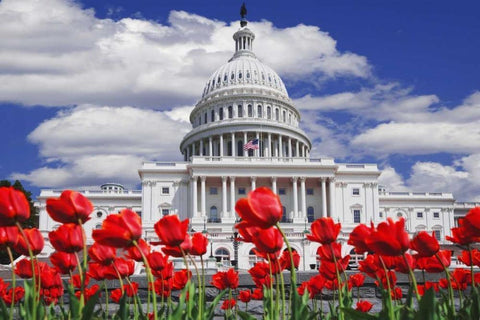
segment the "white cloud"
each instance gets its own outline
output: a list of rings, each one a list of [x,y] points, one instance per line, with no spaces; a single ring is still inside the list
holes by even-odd
[[[230,24],[181,11],[171,11],[166,25],[142,19],[126,18],[117,21],[96,18],[92,9],[83,9],[76,3],[70,0],[3,0],[0,4],[0,37],[2,41],[2,51],[0,55],[0,101],[11,101],[27,105],[62,105],[91,104],[117,106],[128,105],[161,108],[191,104],[199,97],[208,76],[221,64],[231,57],[234,47],[232,35],[238,28],[238,21]],[[283,76],[294,78],[336,77],[341,76],[367,77],[371,71],[366,58],[352,53],[342,53],[337,50],[335,40],[317,27],[301,25],[283,29],[274,27],[270,21],[250,22],[249,27],[256,33],[255,52]]]
[[[118,181],[131,186],[138,183],[138,175],[137,170],[141,165],[142,161],[158,159],[167,160],[180,160],[181,156],[178,146],[182,138],[190,129],[189,123],[183,121],[181,115],[185,110],[158,111],[125,107],[115,107],[83,105],[71,110],[59,112],[57,116],[42,123],[29,135],[28,139],[39,147],[40,154],[45,160],[45,165],[28,173],[12,173],[12,178],[26,180],[37,186],[48,187],[78,186],[85,185],[100,184],[106,181]]]
[[[381,174],[378,179],[378,183],[383,186],[385,186],[387,190],[394,191],[405,191],[409,188],[406,187],[402,177],[398,174],[394,168],[390,166],[386,166],[382,171]]]

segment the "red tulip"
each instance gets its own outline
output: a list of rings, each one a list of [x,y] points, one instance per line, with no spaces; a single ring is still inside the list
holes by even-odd
[[[105,278],[111,280],[118,279],[119,277],[121,278],[125,278],[132,275],[134,272],[134,268],[135,264],[133,260],[128,260],[121,258],[116,258],[113,263],[109,266],[105,267],[104,274]]]
[[[243,290],[239,292],[238,299],[243,302],[246,303],[250,302],[252,298],[252,292],[249,290]]]
[[[0,227],[0,249],[4,249],[8,247],[13,248],[17,242],[18,241],[19,233],[18,228],[15,226],[10,226],[8,227]]]
[[[346,256],[340,259],[335,263],[327,260],[322,260],[319,270],[320,274],[326,278],[332,280],[337,278],[337,269],[339,273],[343,273],[347,268],[349,263],[350,257],[349,255]]]
[[[251,226],[254,226],[266,229],[271,227],[281,220],[283,213],[282,205],[279,196],[274,193],[269,189],[265,187],[260,187],[250,192],[246,198],[242,198],[238,200],[235,206],[235,210],[243,221],[245,223]]]
[[[151,247],[145,240],[141,239],[138,242],[138,247],[136,246],[129,247],[126,254],[125,255],[127,258],[132,259],[138,262],[142,262],[143,261],[143,257],[145,257],[150,253]]]
[[[119,303],[121,298],[122,298],[122,290],[119,288],[112,290],[110,296],[111,300],[116,303]]]
[[[258,262],[250,269],[248,271],[252,278],[252,279],[257,287],[262,288],[263,286],[270,287],[272,282],[272,278],[270,275],[270,266],[268,263],[261,261],[262,262]]]
[[[57,252],[52,253],[50,256],[50,260],[51,262],[60,273],[64,274],[68,274],[72,271],[77,267],[77,259],[75,255],[76,254],[57,251]]]
[[[317,248],[317,256],[319,256],[320,260],[324,261],[328,261],[332,262],[340,260],[342,258],[341,249],[341,244],[336,242],[327,245],[323,245]]]
[[[466,215],[464,219],[464,224],[465,226],[474,236],[479,237],[480,235],[480,207],[476,207],[472,209],[466,214]]]
[[[105,274],[107,270],[107,266],[101,264],[96,262],[91,262],[87,265],[89,265],[87,275],[92,278],[98,281],[104,280],[106,279],[106,275]]]
[[[405,258],[401,256],[395,257],[397,261],[396,260],[396,265],[395,269],[396,271],[402,273],[407,274],[411,271],[409,270],[414,270],[416,265],[416,260],[413,256],[408,253],[404,253]]]
[[[190,279],[192,275],[190,271],[186,269],[181,270],[174,273],[173,278],[172,290],[183,290],[183,289],[186,285]]]
[[[237,302],[233,299],[227,299],[226,301],[225,299],[221,307],[222,310],[229,310],[235,307],[236,303]]]
[[[79,274],[72,275],[70,282],[73,286],[75,288],[80,289],[82,285],[82,279],[81,279]],[[86,272],[84,279],[83,277],[83,282],[84,286],[87,286],[89,284],[90,278],[89,274],[87,273]]]
[[[381,286],[386,289],[390,286],[391,290],[396,285],[397,281],[397,277],[395,272],[390,270],[386,273],[384,269],[379,269],[377,273],[377,275],[380,280],[381,281],[377,280],[374,282],[377,286],[383,285]]]
[[[409,249],[410,243],[409,237],[404,226],[405,222],[403,218],[401,218],[395,223],[391,218],[387,218],[387,221],[381,223],[377,226],[377,230],[373,232],[366,240],[366,246],[376,253],[387,256],[399,256]]]
[[[32,264],[30,260],[31,259],[25,258],[16,263],[15,268],[15,274],[21,278],[25,279],[29,279],[33,277]]]
[[[377,271],[381,268],[383,267],[378,264],[378,261],[373,254],[369,254],[365,259],[361,261],[359,261],[359,270],[365,273],[372,278],[377,278]]]
[[[64,224],[59,227],[54,231],[49,232],[49,236],[50,242],[54,248],[58,251],[66,252],[71,253],[77,252],[82,250],[84,246],[83,235],[83,230],[81,226],[73,223],[67,223],[69,224]]]
[[[287,249],[284,249],[281,256],[279,260],[281,265],[283,269],[291,270],[291,260],[290,255]],[[295,269],[298,269],[300,261],[300,256],[296,250],[292,248],[292,254],[294,266]]]
[[[264,296],[263,295],[263,289],[261,288],[257,288],[253,290],[252,295],[252,300],[262,300]]]
[[[321,293],[324,288],[325,288],[326,280],[321,274],[318,274],[318,275],[311,277],[307,284],[307,287],[309,292],[312,299],[317,295]]]
[[[24,193],[11,187],[0,187],[0,226],[13,226],[18,222],[22,222],[26,220],[30,217],[30,208],[29,203],[24,194]]]
[[[202,233],[198,232],[193,234],[191,238],[192,242],[192,246],[190,250],[190,254],[194,256],[203,256],[207,251],[208,243],[208,239]]]
[[[423,296],[426,290],[433,288],[434,291],[437,292],[439,291],[439,287],[438,283],[426,281],[424,285],[417,285],[417,291],[420,296]]]
[[[349,283],[350,283],[352,287],[360,287],[364,284],[365,276],[361,273],[358,273],[351,275],[349,279]]]
[[[212,285],[221,290],[228,289],[226,288],[235,289],[237,288],[239,283],[238,272],[237,272],[232,268],[231,267],[228,271],[224,272],[218,272],[212,276]]]
[[[161,296],[162,297],[166,297],[170,296],[172,288],[173,283],[173,279],[167,279],[157,278],[154,283],[154,289],[157,295]]]
[[[16,288],[11,288],[7,290],[3,293],[2,298],[6,305],[11,305],[12,301],[12,296],[13,298],[13,303],[15,304],[19,302],[24,296],[25,295],[25,291],[23,287],[14,287]]]
[[[88,250],[88,254],[90,258],[94,261],[99,263],[103,265],[108,265],[112,263],[116,257],[116,248],[110,246],[102,245],[96,242],[94,242],[94,243]]]
[[[458,221],[459,227],[456,227],[451,229],[452,235],[452,237],[448,236],[446,236],[446,240],[448,240],[454,243],[456,243],[460,245],[467,245],[476,242],[480,242],[480,236],[474,234],[470,229],[465,226],[465,220],[463,219],[459,219]]]
[[[85,300],[87,301],[100,290],[100,287],[97,283],[90,288],[85,288],[84,293]],[[76,291],[75,294],[76,297],[80,299],[81,293],[81,291]]]
[[[29,257],[29,247],[33,255],[37,255],[43,250],[44,244],[44,240],[42,235],[40,231],[36,228],[32,228],[30,229],[23,229],[23,232],[26,238],[26,240],[21,233],[18,241],[14,247],[14,250],[18,253]]]
[[[272,227],[267,229],[263,229],[256,227],[250,227],[248,232],[253,235],[252,241],[258,251],[262,253],[271,253],[278,257],[279,252],[283,246],[283,238],[280,232],[277,228]]]
[[[163,269],[167,266],[168,262],[168,256],[162,254],[162,253],[154,251],[155,252],[151,252],[147,257],[147,260],[149,265],[152,272],[155,276],[159,276]]]
[[[76,223],[74,224],[84,223],[90,219],[90,215],[93,210],[93,206],[89,200],[86,197],[79,193],[71,190],[64,190],[59,198],[51,198],[46,200],[46,209],[51,218],[56,221],[62,223]]]
[[[368,301],[364,300],[359,300],[356,305],[356,310],[360,311],[365,313],[370,311],[372,309],[373,305],[373,304]]]
[[[393,300],[401,300],[403,296],[403,295],[402,291],[400,287],[394,287],[396,288],[392,288],[391,295]]]
[[[411,249],[417,251],[419,257],[429,257],[434,255],[438,252],[440,247],[438,241],[435,237],[434,231],[431,235],[424,231],[420,231],[412,240],[410,244]]]
[[[92,235],[93,239],[100,244],[119,248],[123,248],[132,246],[134,241],[137,241],[142,236],[142,224],[140,216],[130,209],[124,209],[118,214],[109,214],[102,224],[102,228],[99,230],[93,230]]]
[[[480,267],[480,250],[476,249],[472,249],[471,252],[472,256],[470,259],[470,253],[468,250],[464,250],[462,251],[462,255],[458,256],[458,260],[465,264],[465,265],[470,266],[473,264],[473,265],[478,266]]]
[[[192,239],[190,235],[186,234],[184,240],[180,245],[174,246],[168,246],[168,245],[162,248],[162,251],[167,255],[174,257],[182,257],[187,254],[189,254],[192,247]]]
[[[447,250],[440,250],[434,257],[422,258],[417,258],[416,265],[418,269],[424,270],[430,273],[439,273],[444,271],[444,266],[446,267],[450,266],[451,260],[451,252]]]
[[[311,234],[308,234],[307,237],[310,241],[318,242],[322,244],[328,244],[334,242],[337,238],[341,228],[341,224],[339,223],[335,224],[333,219],[329,217],[324,217],[314,221],[311,225]]]
[[[165,245],[173,247],[179,246],[185,239],[188,230],[189,220],[187,219],[181,222],[177,215],[167,215],[160,219],[154,226],[155,231],[161,241],[157,244]]]
[[[361,224],[355,227],[352,232],[351,232],[349,237],[348,244],[354,246],[355,248],[355,252],[359,254],[362,254],[366,252],[370,251],[368,247],[365,242],[366,240],[371,234],[374,231],[373,222],[371,227],[367,227],[365,224]]]

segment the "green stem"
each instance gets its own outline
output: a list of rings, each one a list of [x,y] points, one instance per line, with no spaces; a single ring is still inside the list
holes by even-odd
[[[154,320],[158,320],[157,309],[157,299],[155,290],[154,285],[154,280],[152,272],[147,259],[142,250],[138,244],[134,239],[133,243],[134,245],[140,253],[144,262],[148,280],[150,285],[152,288],[152,293]],[[150,300],[149,302],[148,300],[147,307],[147,312],[148,314]]]
[[[336,274],[338,285],[338,295],[340,311],[339,312],[339,319],[343,319],[344,318],[343,313],[343,301],[342,284],[340,274],[337,263],[337,260],[335,255],[334,250],[331,244],[328,245],[331,251],[334,262]]]
[[[290,303],[291,301],[290,309],[291,311],[296,310],[297,306],[296,307],[297,293],[297,281],[295,268],[292,250],[287,237],[286,235],[281,228],[279,222],[277,222],[276,225],[277,228],[280,232],[284,240],[286,246],[289,253],[291,266],[291,272],[290,277],[291,275],[290,292]]]
[[[470,259],[471,275],[471,279],[472,283],[471,285],[473,289],[476,286],[474,277],[473,264],[473,257],[472,250],[470,244],[468,244],[468,248]]]
[[[194,260],[190,254],[188,254],[188,256],[190,259],[190,260],[194,266],[196,272],[197,278],[198,289],[199,299],[199,304],[198,302],[199,307],[199,311],[198,316],[200,320],[203,316],[203,304],[201,291],[202,285],[198,268]]]
[[[388,304],[389,315],[389,319],[395,319],[394,314],[392,298],[391,284],[390,283],[389,272],[381,256],[379,256],[379,260],[381,261],[386,277],[387,282],[388,298],[387,302]],[[380,278],[379,283],[383,285],[381,280]]]
[[[284,319],[287,317],[286,308],[285,287],[284,282],[283,272],[280,272],[281,289],[282,297],[282,301],[283,319]],[[281,270],[281,267],[279,262],[277,259],[277,262],[279,270]]]
[[[78,218],[78,223],[82,230],[83,251],[83,271],[81,285],[81,296],[83,299],[83,305],[81,299],[81,308],[82,310],[85,302],[84,293],[85,287],[85,283],[87,268],[87,252],[86,235],[85,231],[83,227],[82,220]]]
[[[109,301],[109,297],[107,285],[106,280],[103,280],[104,287],[105,293],[105,308],[106,306],[105,315],[105,319],[108,319]]]
[[[198,289],[202,292],[200,294],[201,296],[202,306],[205,310],[205,303],[206,300],[205,295],[205,270],[204,265],[203,256],[200,256],[201,263],[201,267],[202,279],[201,277],[202,283],[201,288]]]
[[[138,318],[138,306],[136,296],[138,295],[135,292],[134,288],[129,278],[130,277],[127,277],[125,278],[131,289],[133,294],[134,308],[134,319],[137,320]]]
[[[269,264],[270,288],[269,287],[270,291],[270,315],[268,316],[273,317],[273,280],[272,270],[271,261],[270,257],[267,255],[268,260]]]
[[[410,278],[411,281],[416,295],[417,301],[420,302],[420,296],[418,292],[418,288],[416,279],[412,269],[411,269],[405,254],[402,254],[404,261],[408,269]]]
[[[435,256],[437,259],[441,264],[444,269],[446,276],[448,284],[448,287],[450,302],[453,314],[455,315],[456,312],[454,302],[454,297],[453,290],[451,282],[451,278],[449,272],[447,268],[441,259],[438,255],[438,253],[436,253]]]

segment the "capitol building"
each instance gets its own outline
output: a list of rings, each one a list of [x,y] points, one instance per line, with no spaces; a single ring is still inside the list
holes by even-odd
[[[391,192],[377,183],[381,173],[376,164],[362,163],[337,163],[332,157],[310,158],[312,142],[300,127],[301,115],[289,97],[286,87],[277,73],[258,59],[254,52],[255,35],[242,18],[240,29],[233,35],[235,51],[231,59],[216,70],[206,82],[202,95],[190,115],[192,129],[183,139],[179,146],[184,162],[168,162],[146,161],[138,170],[142,190],[127,190],[121,185],[113,183],[104,184],[97,190],[82,191],[91,201],[95,208],[91,220],[84,225],[89,236],[92,229],[99,228],[107,215],[129,207],[141,216],[145,240],[157,240],[153,226],[162,216],[176,214],[182,219],[190,218],[190,231],[205,232],[211,242],[206,255],[215,257],[216,266],[237,265],[239,269],[249,269],[257,260],[250,243],[235,242],[234,226],[236,222],[235,202],[259,186],[269,187],[280,196],[283,206],[282,228],[301,257],[300,270],[315,268],[317,244],[306,240],[305,234],[311,222],[321,217],[331,217],[342,224],[342,232],[339,238],[343,245],[344,254],[352,253],[351,267],[364,256],[355,255],[346,243],[350,232],[359,223],[378,223],[388,218],[404,217],[409,234],[423,230],[434,233],[445,247],[449,246],[445,239],[458,218],[464,215],[476,203],[458,203],[451,193],[407,192]],[[59,225],[49,217],[45,209],[46,198],[59,197],[61,190],[42,190],[38,200],[40,211],[40,229],[47,240],[43,255],[47,256],[54,250],[48,243],[47,233]]]

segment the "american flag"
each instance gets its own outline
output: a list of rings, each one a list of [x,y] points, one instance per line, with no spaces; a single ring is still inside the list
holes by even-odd
[[[259,141],[258,139],[254,139],[249,141],[244,145],[243,149],[245,150],[254,149],[254,150],[259,149]]]

